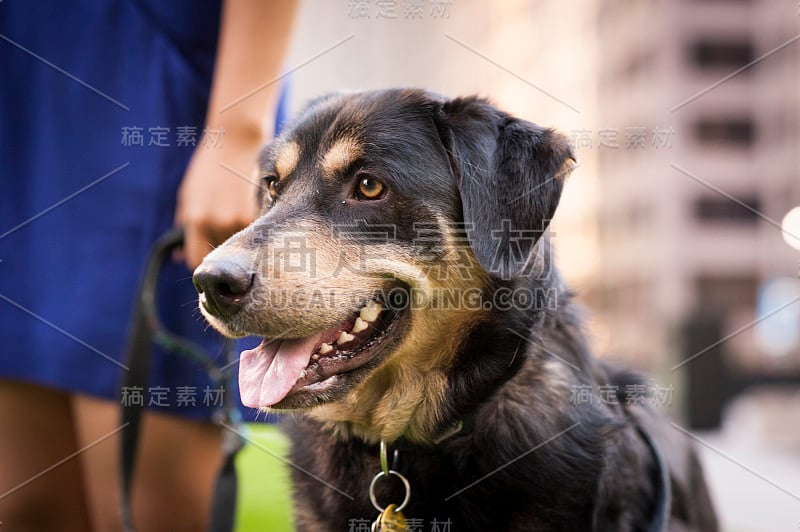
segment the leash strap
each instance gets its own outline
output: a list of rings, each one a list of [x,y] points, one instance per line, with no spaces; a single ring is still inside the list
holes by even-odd
[[[216,423],[225,423],[228,427],[223,433],[223,462],[215,483],[209,532],[228,532],[233,529],[237,492],[237,480],[235,466],[235,456],[244,443],[239,434],[239,421],[234,404],[228,393],[226,380],[211,358],[206,355],[200,347],[185,339],[172,334],[162,326],[158,314],[155,295],[159,272],[162,265],[176,248],[183,245],[183,229],[177,228],[161,236],[151,248],[135,304],[130,335],[125,356],[128,369],[123,375],[122,389],[146,389],[151,369],[153,341],[170,352],[191,358],[205,366],[213,383],[223,390],[223,405],[214,415]],[[141,401],[129,401],[122,403],[121,418],[123,427],[121,437],[121,519],[124,532],[134,532],[131,505],[131,489],[141,425],[141,417],[144,406],[144,396]],[[225,340],[226,361],[231,363],[232,351],[232,342]]]
[[[215,366],[211,372],[212,378],[223,387],[223,408],[215,412],[215,421],[223,427],[222,436],[223,463],[217,475],[214,488],[209,528],[209,532],[229,532],[234,529],[238,484],[235,463],[235,459],[238,452],[244,445],[244,440],[241,435],[241,420],[237,409],[230,394],[224,377]],[[233,340],[225,339],[226,367],[234,362]]]
[[[146,389],[151,368],[153,327],[151,312],[147,309],[155,309],[154,297],[159,269],[169,253],[183,242],[183,233],[179,230],[174,230],[159,238],[151,249],[137,296],[130,335],[125,358],[129,369],[123,375],[122,389]],[[144,407],[144,398],[141,402],[129,400],[122,405],[121,466],[121,517],[125,532],[134,532],[131,507],[131,489],[140,430],[141,414]]]
[[[125,532],[133,532],[132,516],[130,507],[132,479],[136,456],[136,451],[140,429],[141,413],[144,405],[130,400],[121,406],[123,427],[121,437],[121,518]],[[150,372],[151,352],[152,346],[144,324],[144,320],[138,308],[134,317],[133,333],[129,342],[127,361],[128,369],[123,378],[123,386],[130,390],[137,388],[144,390],[147,384],[147,377]]]

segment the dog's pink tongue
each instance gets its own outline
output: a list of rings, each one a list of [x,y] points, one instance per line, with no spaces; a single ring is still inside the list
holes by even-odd
[[[279,402],[287,395],[299,378],[301,371],[308,365],[312,352],[321,336],[317,334],[303,339],[281,340],[265,340],[255,348],[241,352],[239,368],[239,384],[242,403],[249,407],[267,407]]]

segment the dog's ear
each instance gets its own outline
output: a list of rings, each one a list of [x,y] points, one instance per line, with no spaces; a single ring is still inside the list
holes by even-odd
[[[483,99],[472,97],[446,101],[440,109],[436,120],[440,136],[450,159],[458,184],[468,238],[476,259],[487,272],[503,279],[511,279],[524,274],[534,245],[545,231],[556,209],[565,179],[577,165],[568,140],[559,133],[513,117],[500,111]]]

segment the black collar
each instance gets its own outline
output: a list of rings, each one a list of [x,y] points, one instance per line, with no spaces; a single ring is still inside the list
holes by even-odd
[[[438,451],[438,447],[455,437],[468,434],[474,430],[476,416],[475,412],[470,412],[460,417],[456,418],[439,430],[431,442],[426,444],[413,442],[404,437],[402,437],[395,441],[387,444],[390,450],[395,450],[401,452],[428,453],[433,453]]]
[[[664,532],[667,528],[671,513],[671,484],[668,467],[656,443],[645,429],[636,421],[635,416],[628,416],[639,435],[644,441],[651,454],[655,467],[654,479],[655,489],[655,507],[652,519],[646,532]],[[443,428],[432,442],[426,445],[417,443],[401,438],[388,446],[393,455],[392,469],[398,468],[398,452],[407,452],[428,454],[437,452],[440,445],[457,436],[468,434],[474,429],[476,416],[474,411],[455,420]]]

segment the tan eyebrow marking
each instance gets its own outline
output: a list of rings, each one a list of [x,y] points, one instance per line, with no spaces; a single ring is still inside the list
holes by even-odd
[[[346,137],[336,141],[330,149],[324,155],[322,161],[322,168],[323,174],[327,177],[333,177],[336,173],[345,169],[362,154],[361,146],[358,142],[351,138]]]
[[[275,162],[275,169],[279,179],[283,179],[294,171],[299,161],[300,155],[300,146],[295,142],[288,142],[279,147]]]

